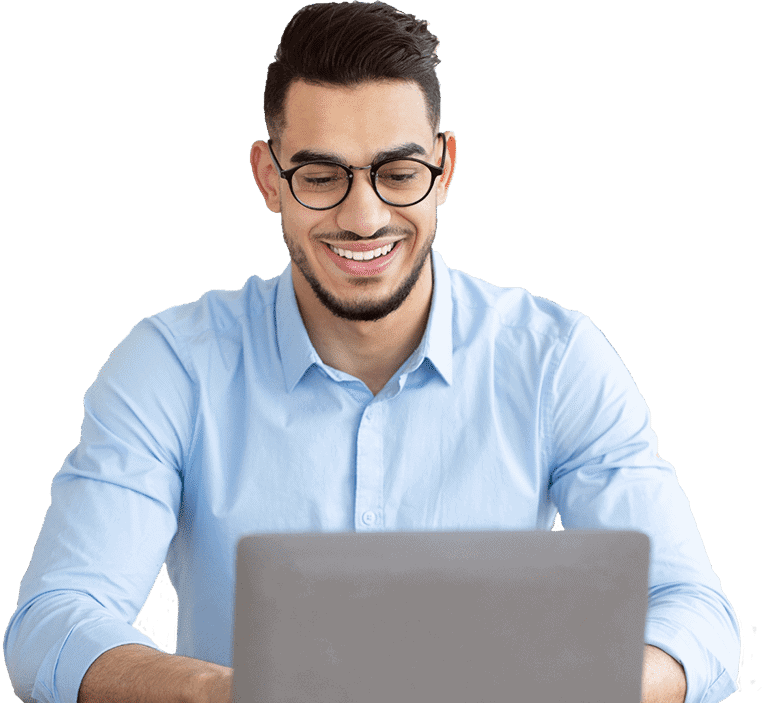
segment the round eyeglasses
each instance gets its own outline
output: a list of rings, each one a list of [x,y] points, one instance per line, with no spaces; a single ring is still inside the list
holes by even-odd
[[[271,157],[281,177],[287,180],[292,194],[301,205],[313,210],[326,210],[334,208],[345,200],[351,189],[355,171],[369,170],[372,187],[380,199],[387,204],[396,207],[407,207],[419,203],[428,196],[437,177],[443,174],[447,140],[442,132],[436,136],[443,139],[443,151],[439,167],[411,157],[386,159],[365,167],[348,166],[332,161],[310,161],[284,171],[273,152],[272,139],[268,141]]]

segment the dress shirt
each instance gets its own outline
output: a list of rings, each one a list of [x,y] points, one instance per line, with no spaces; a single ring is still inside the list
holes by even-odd
[[[295,299],[290,265],[280,277],[265,281],[253,276],[239,292],[217,291],[141,321],[112,354],[85,397],[81,440],[53,480],[50,506],[4,640],[5,656],[16,691],[23,699],[75,703],[80,682],[91,663],[108,648],[131,643],[157,646],[132,626],[164,561],[179,598],[177,653],[230,666],[236,546],[241,535],[256,532],[492,529],[551,530],[558,510],[565,528],[638,529],[650,536],[649,607],[644,640],[668,652],[685,666],[689,701],[716,702],[735,690],[740,637],[735,616],[711,568],[687,500],[670,465],[658,457],[647,406],[616,352],[588,318],[517,288],[503,289],[450,269],[433,253],[434,286],[428,323],[420,345],[376,396],[357,378],[323,364],[310,342]]]

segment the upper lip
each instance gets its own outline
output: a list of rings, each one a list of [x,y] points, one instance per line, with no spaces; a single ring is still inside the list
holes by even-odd
[[[365,241],[329,242],[325,242],[325,243],[338,249],[356,252],[374,251],[375,250],[396,242],[401,240],[389,240],[387,241],[377,240]]]

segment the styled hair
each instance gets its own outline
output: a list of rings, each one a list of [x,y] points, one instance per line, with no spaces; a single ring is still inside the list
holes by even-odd
[[[285,29],[275,55],[275,60],[268,68],[264,99],[265,118],[270,137],[277,143],[285,124],[285,99],[292,81],[303,80],[311,84],[351,87],[373,80],[403,80],[417,83],[425,98],[428,118],[435,136],[439,128],[440,112],[440,90],[435,68],[439,61],[435,52],[439,40],[427,30],[427,23],[382,2],[369,2],[320,3],[306,6],[296,13]]]

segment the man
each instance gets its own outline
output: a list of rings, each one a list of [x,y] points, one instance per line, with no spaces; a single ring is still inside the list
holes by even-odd
[[[668,464],[658,458],[645,404],[616,354],[588,319],[517,289],[501,290],[448,268],[433,250],[437,206],[445,201],[456,161],[455,135],[439,131],[439,88],[434,71],[436,40],[421,22],[379,3],[309,6],[289,23],[267,78],[264,107],[271,141],[254,143],[251,155],[254,177],[269,209],[279,212],[291,263],[280,278],[265,282],[253,277],[239,293],[210,292],[199,301],[143,320],[114,352],[86,396],[82,439],[53,481],[52,502],[5,639],[5,654],[17,694],[29,701],[227,701],[230,695],[234,548],[240,535],[258,531],[498,528],[550,529],[559,510],[565,527],[632,528],[647,532],[652,546],[643,692],[645,701],[719,701],[735,689],[739,637],[734,615],[708,562],[687,503]],[[165,559],[179,598],[178,655],[165,655],[131,625]]]

